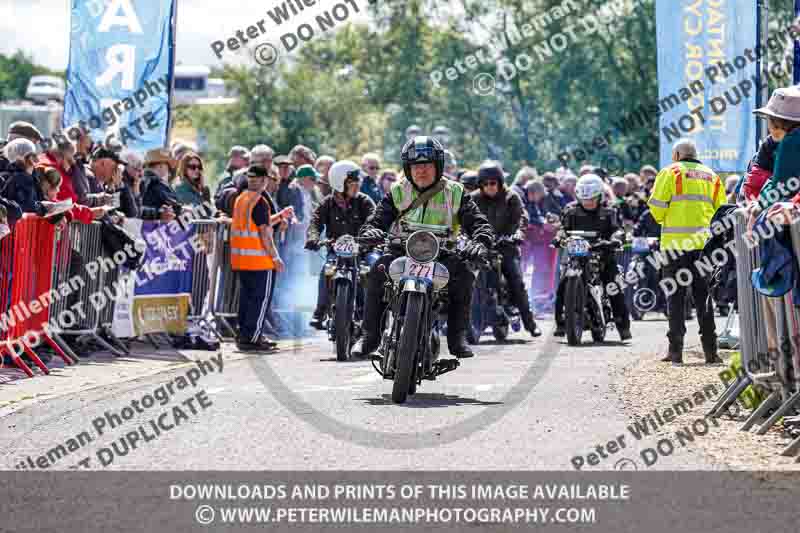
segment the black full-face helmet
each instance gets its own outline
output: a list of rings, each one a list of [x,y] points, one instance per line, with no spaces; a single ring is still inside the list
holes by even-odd
[[[435,163],[436,173],[435,183],[440,180],[444,172],[445,156],[445,151],[441,143],[436,138],[425,136],[417,136],[407,142],[403,148],[401,156],[404,171],[407,178],[413,182],[411,179],[411,166],[416,164]]]

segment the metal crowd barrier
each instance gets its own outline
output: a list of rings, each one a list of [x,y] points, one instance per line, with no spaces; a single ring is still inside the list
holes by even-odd
[[[757,232],[755,240],[750,237],[747,230],[748,216],[744,208],[734,211],[734,222],[739,330],[739,341],[742,369],[737,378],[719,398],[708,415],[714,417],[719,417],[731,406],[748,387],[752,386],[755,390],[769,393],[747,418],[741,429],[746,432],[758,424],[757,434],[765,434],[780,418],[794,412],[800,398],[800,314],[793,304],[793,290],[782,297],[770,298],[760,294],[752,286],[751,277],[753,270],[760,267],[760,247]],[[783,228],[790,233],[794,250],[800,251],[800,227],[793,225]],[[784,451],[782,455],[795,455],[800,449],[800,438],[796,438]],[[796,258],[800,268],[800,257]]]
[[[192,225],[195,231],[194,237],[201,246],[193,250],[191,295],[190,312],[188,319],[202,326],[208,325],[210,315],[209,295],[211,279],[212,264],[216,247],[217,226],[218,222],[214,220],[192,220]],[[216,335],[216,328],[209,328],[209,331]]]
[[[222,324],[224,332],[228,333],[230,337],[236,337],[236,328],[231,325],[231,320],[235,323],[238,315],[239,299],[239,284],[235,272],[231,269],[230,234],[230,222],[219,221],[216,228],[216,240],[212,256],[209,288],[210,310],[211,316]]]
[[[7,308],[3,314],[4,331],[0,353],[7,351],[16,366],[29,376],[33,376],[31,369],[15,350],[15,346],[24,352],[31,361],[45,374],[49,374],[49,370],[34,350],[41,350],[42,341],[47,345],[69,365],[76,363],[78,359],[61,340],[52,326],[53,311],[50,302],[55,300],[53,278],[58,252],[59,230],[49,220],[27,213],[16,223],[12,235],[6,238],[2,244],[0,264],[2,281],[0,285]]]
[[[125,355],[124,351],[112,345],[101,336],[101,314],[112,298],[105,289],[111,289],[110,278],[107,274],[113,261],[109,258],[103,263],[104,253],[102,245],[102,226],[98,221],[88,224],[73,222],[66,227],[56,245],[57,250],[55,266],[53,273],[53,283],[56,287],[66,283],[78,290],[73,290],[69,297],[58,300],[53,307],[53,312],[56,318],[53,325],[56,332],[63,336],[78,337],[78,342],[85,343],[90,340],[116,355]],[[101,262],[96,272],[89,272],[86,267],[92,261]],[[73,307],[77,305],[84,312],[76,312]]]
[[[116,306],[117,301],[124,297],[124,293],[118,292],[124,287],[119,285],[123,276],[127,275],[129,271],[123,267],[115,263],[114,266],[103,270],[103,274],[102,283],[106,296],[104,304],[99,314],[99,333],[100,337],[116,348],[115,354],[121,351],[128,356],[131,350],[113,333],[113,325]]]

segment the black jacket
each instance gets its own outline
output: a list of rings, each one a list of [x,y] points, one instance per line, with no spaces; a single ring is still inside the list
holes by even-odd
[[[45,198],[37,180],[33,175],[27,173],[19,164],[15,162],[8,167],[5,182],[1,191],[0,189],[0,195],[15,203],[20,208],[23,213],[34,213],[40,216],[44,216],[46,209],[40,202]]]
[[[518,231],[524,232],[527,228],[527,214],[522,201],[518,194],[511,190],[503,188],[492,198],[484,194],[479,190],[474,191],[470,195],[482,213],[486,216],[496,235],[501,236],[512,235]]]
[[[566,205],[561,216],[561,225],[563,231],[591,231],[598,232],[600,239],[609,240],[615,232],[619,230],[618,217],[616,210],[602,203],[596,210],[592,211],[585,210],[578,201]]]
[[[634,227],[634,236],[639,237],[647,237],[660,238],[661,234],[661,226],[655,221],[648,208],[641,215],[638,220],[638,222]]]
[[[141,218],[145,220],[156,220],[160,218],[159,209],[163,206],[167,205],[172,206],[176,216],[181,214],[181,206],[173,189],[154,173],[149,169],[144,172],[141,185],[142,197],[142,201]]]
[[[550,214],[554,214],[561,217],[562,211],[562,206],[561,199],[563,196],[559,190],[555,189],[552,191],[546,192],[542,204],[545,215]]]
[[[364,193],[357,193],[355,197],[351,200],[349,208],[345,210],[338,204],[333,194],[326,196],[314,212],[307,233],[307,240],[318,241],[323,230],[325,230],[327,238],[335,240],[344,235],[357,235],[360,228],[375,211],[375,205],[371,198]]]
[[[127,187],[133,199],[135,207],[136,207],[137,213],[141,212],[142,203],[141,192],[141,183],[140,186],[140,192],[138,195],[133,193],[133,178],[126,169],[123,172],[123,182]]]
[[[10,226],[13,226],[21,218],[23,213],[19,206],[16,202],[0,196],[0,206],[6,211],[7,221]]]
[[[458,213],[458,217],[462,227],[469,237],[476,241],[481,243],[488,248],[492,248],[495,235],[493,230],[487,219],[480,211],[478,207],[470,195],[464,195]],[[399,212],[393,203],[392,196],[388,193],[377,206],[374,213],[361,228],[361,233],[369,229],[379,229],[387,233],[398,216]]]
[[[289,181],[289,179],[282,180],[276,193],[275,198],[278,205],[281,209],[291,206],[294,208],[295,215],[299,221],[304,222],[303,218],[304,208],[303,210],[304,202],[303,195],[299,188],[296,184]]]
[[[247,181],[236,183],[233,181],[223,188],[218,190],[215,199],[215,205],[219,211],[223,212],[230,217],[232,217],[236,200],[240,194],[247,189]],[[270,214],[277,214],[280,210],[272,196],[266,191],[261,194],[268,202]],[[276,222],[272,228],[277,228],[281,222]]]

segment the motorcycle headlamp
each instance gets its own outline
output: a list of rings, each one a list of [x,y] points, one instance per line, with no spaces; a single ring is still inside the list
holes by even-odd
[[[336,264],[333,262],[329,262],[331,263],[327,263],[324,267],[324,275],[327,277],[331,277],[335,275],[337,268],[336,269]]]
[[[427,263],[433,261],[437,258],[439,251],[439,242],[433,233],[426,231],[416,231],[409,236],[406,243],[406,251],[408,256],[420,263]]]

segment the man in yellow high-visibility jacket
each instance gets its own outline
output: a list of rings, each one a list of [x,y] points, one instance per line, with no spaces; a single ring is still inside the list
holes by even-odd
[[[681,365],[685,326],[685,309],[686,287],[691,286],[699,324],[702,343],[707,364],[719,363],[713,308],[708,302],[708,278],[696,268],[695,262],[702,257],[702,250],[709,236],[709,226],[714,213],[725,202],[725,189],[718,175],[697,159],[697,147],[691,139],[681,139],[673,147],[673,163],[659,172],[648,204],[653,217],[661,226],[661,253],[669,258],[669,263],[662,268],[663,280],[662,285],[667,293],[669,311],[668,354],[662,361]]]

